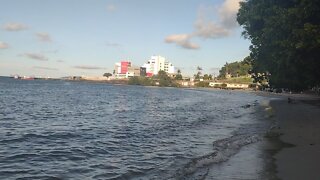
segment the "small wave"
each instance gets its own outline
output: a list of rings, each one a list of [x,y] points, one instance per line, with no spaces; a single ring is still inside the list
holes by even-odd
[[[23,174],[27,174],[31,172],[33,170],[1,170],[0,173],[2,176],[5,175],[12,175]]]
[[[137,170],[128,170],[128,171],[121,175],[116,178],[119,179],[134,179],[136,177],[144,175],[143,171]]]
[[[97,169],[111,170],[116,169],[121,169],[119,167],[111,165],[103,164],[93,164],[95,165],[91,165],[90,168]]]
[[[176,179],[189,179],[187,178],[196,179],[201,179],[205,177],[208,172],[208,166],[212,164],[217,163],[223,162],[227,160],[232,156],[236,154],[240,149],[241,147],[257,142],[261,140],[261,137],[257,135],[235,135],[228,138],[224,139],[223,139],[213,142],[213,149],[214,151],[205,155],[191,159],[190,161],[177,171],[173,178]]]
[[[32,133],[28,133],[23,135],[23,139],[27,139],[25,140],[30,139],[38,139],[36,138],[43,139],[41,138],[46,139],[49,137],[46,135],[36,134]]]
[[[66,139],[78,137],[78,136],[72,133],[67,132],[63,132],[61,133],[46,134],[34,133],[28,133],[21,135],[19,136],[21,137],[15,137],[10,139],[6,139],[0,140],[0,144],[18,143],[21,142],[27,142],[41,140],[46,140],[44,141],[53,140],[64,140]]]
[[[4,157],[4,161],[13,161],[11,162],[25,161],[27,159],[31,159],[38,156],[37,154],[31,153],[18,153],[20,154],[16,154],[9,156],[8,155],[5,159]]]
[[[55,176],[44,175],[42,176],[32,176],[17,178],[17,180],[45,180],[43,179],[50,180],[63,180],[64,178],[57,177]]]
[[[120,179],[121,174],[120,176],[119,173],[110,172],[106,172],[108,173],[99,174],[92,177],[94,179],[104,179],[108,180],[115,179]]]
[[[13,143],[17,143],[25,141],[24,138],[11,138],[13,139],[8,139],[0,140],[0,145],[4,144],[5,145]]]

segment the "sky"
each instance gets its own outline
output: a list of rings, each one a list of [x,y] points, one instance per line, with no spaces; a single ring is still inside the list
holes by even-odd
[[[239,0],[128,0],[0,0],[0,76],[5,76],[17,74],[29,76],[60,77],[73,75],[100,76],[107,71],[112,73],[115,63],[124,60],[130,60],[134,66],[141,66],[153,55],[161,55],[171,62],[175,67],[180,69],[183,75],[190,75],[195,74],[197,65],[202,67],[204,72],[217,75],[217,71],[227,62],[239,61],[248,55],[250,42],[241,36],[242,28],[236,23],[236,14],[239,7]]]

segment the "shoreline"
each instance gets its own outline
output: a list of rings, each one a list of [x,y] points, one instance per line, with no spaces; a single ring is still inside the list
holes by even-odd
[[[274,94],[261,92],[256,93],[256,95],[270,98],[270,105],[272,108],[272,119],[275,123],[274,126],[266,136],[266,143],[271,144],[272,148],[267,151],[272,159],[266,162],[267,166],[272,167],[270,171],[272,179],[294,180],[303,179],[314,180],[320,178],[320,172],[317,167],[320,167],[320,98],[317,96],[306,94]],[[293,101],[288,102],[288,97],[292,98]]]
[[[318,170],[320,166],[320,97],[308,94],[288,94],[284,93],[278,94],[266,92],[257,91],[253,92],[249,92],[257,96],[264,97],[266,101],[261,101],[260,108],[264,109],[264,113],[257,110],[256,114],[261,117],[256,121],[270,121],[270,126],[260,141],[244,146],[233,156],[227,161],[217,164],[213,164],[209,169],[206,179],[238,179],[287,180],[302,180],[300,179],[317,180],[320,176],[320,171]],[[292,98],[292,102],[288,103],[288,97]]]

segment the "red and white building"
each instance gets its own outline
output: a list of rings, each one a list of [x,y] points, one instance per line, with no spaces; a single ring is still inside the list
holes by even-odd
[[[123,60],[125,61],[123,61],[116,63],[115,64],[114,74],[116,78],[127,78],[128,69],[131,67],[131,62],[129,61]]]

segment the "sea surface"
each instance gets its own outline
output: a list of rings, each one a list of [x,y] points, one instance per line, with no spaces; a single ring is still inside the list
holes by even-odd
[[[228,169],[214,169],[217,164],[222,164],[238,154],[243,148],[260,141],[264,133],[270,124],[263,116],[261,102],[263,98],[247,92],[204,89],[163,88],[68,81],[52,80],[19,80],[1,77],[0,82],[0,179],[172,179],[219,179],[226,176]],[[258,171],[249,176],[234,177],[241,179],[260,179]],[[257,170],[263,171],[263,166]]]

